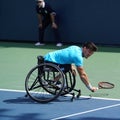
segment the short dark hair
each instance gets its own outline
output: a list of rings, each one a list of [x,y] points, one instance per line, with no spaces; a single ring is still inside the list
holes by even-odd
[[[82,47],[86,47],[86,48],[91,50],[92,51],[97,51],[98,49],[96,45],[92,42],[88,41],[89,42],[85,42],[82,46]]]

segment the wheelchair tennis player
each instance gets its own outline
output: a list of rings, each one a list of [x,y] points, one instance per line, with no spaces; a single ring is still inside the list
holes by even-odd
[[[46,62],[55,64],[60,67],[61,71],[62,69],[64,73],[65,72],[71,69],[74,75],[76,75],[76,69],[79,74],[80,78],[85,85],[89,90],[93,92],[97,91],[97,87],[93,87],[90,82],[88,77],[84,69],[83,64],[83,58],[88,58],[92,55],[97,51],[97,46],[92,42],[86,42],[81,46],[83,47],[81,47],[74,45],[71,46],[60,50],[58,50],[51,52],[47,53],[44,57],[44,61]]]

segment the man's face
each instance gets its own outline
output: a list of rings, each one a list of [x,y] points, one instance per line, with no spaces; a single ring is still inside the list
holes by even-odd
[[[91,50],[86,48],[85,46],[83,49],[83,54],[86,59],[91,56],[91,55],[95,52]]]
[[[43,1],[42,0],[37,2],[40,8],[41,6],[42,8],[43,2]]]

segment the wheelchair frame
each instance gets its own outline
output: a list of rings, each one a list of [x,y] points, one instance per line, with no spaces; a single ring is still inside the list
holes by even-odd
[[[81,94],[81,90],[76,90],[75,87],[76,82],[75,75],[71,73],[71,70],[68,71],[64,73],[58,66],[52,63],[45,63],[43,58],[44,57],[40,56],[37,57],[38,61],[38,65],[37,65],[30,70],[26,77],[25,82],[26,97],[28,96],[32,99],[37,102],[43,103],[47,103],[52,101],[59,97],[59,96],[63,96],[67,94],[71,94],[72,96],[71,100],[72,102],[75,97],[75,93],[71,91],[75,91],[78,92],[77,96],[76,96],[78,99]]]

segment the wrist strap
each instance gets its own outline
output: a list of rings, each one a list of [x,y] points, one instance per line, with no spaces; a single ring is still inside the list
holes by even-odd
[[[92,89],[92,85],[89,83],[87,86],[87,87],[90,91]]]

